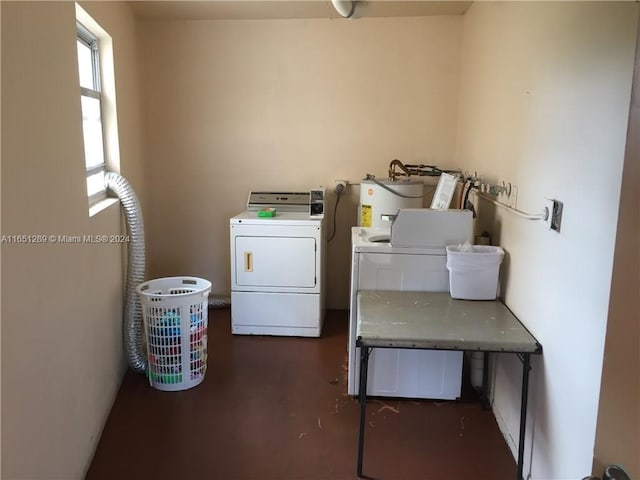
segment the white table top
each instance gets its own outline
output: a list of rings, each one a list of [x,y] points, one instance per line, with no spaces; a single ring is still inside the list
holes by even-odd
[[[537,341],[501,301],[469,301],[452,299],[448,293],[383,291],[360,291],[357,295],[358,308],[357,323],[357,337],[364,346],[378,347],[509,352],[520,353],[542,353],[542,347]]]

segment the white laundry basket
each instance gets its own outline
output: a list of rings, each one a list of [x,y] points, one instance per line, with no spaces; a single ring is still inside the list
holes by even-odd
[[[450,294],[452,298],[468,300],[494,300],[497,296],[499,271],[504,255],[504,250],[498,246],[476,245],[472,246],[470,251],[461,250],[460,246],[454,245],[446,245],[447,257],[446,267],[449,271],[450,285]]]
[[[148,368],[147,372],[151,386],[159,390],[168,391],[186,390],[200,384],[204,378],[207,362],[207,332],[208,320],[207,316],[208,296],[211,290],[211,282],[195,277],[166,277],[143,282],[136,289],[140,297],[144,323],[148,360]]]

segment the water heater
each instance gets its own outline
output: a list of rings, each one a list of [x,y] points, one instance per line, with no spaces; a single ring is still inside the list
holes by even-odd
[[[362,180],[360,186],[360,199],[358,217],[358,225],[365,227],[390,227],[391,219],[400,208],[423,208],[424,182],[416,181]]]

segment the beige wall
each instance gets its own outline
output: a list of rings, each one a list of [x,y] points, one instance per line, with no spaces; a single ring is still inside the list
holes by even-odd
[[[502,297],[544,346],[544,355],[533,362],[524,477],[536,479],[579,479],[591,473],[603,353],[630,96],[638,12],[638,3],[588,2],[478,2],[464,16],[457,157],[464,168],[483,174],[487,179],[510,182],[518,187],[518,208],[533,213],[541,212],[545,196],[565,202],[561,233],[546,231],[539,222],[530,222],[481,202],[477,204],[481,221],[477,228],[487,228],[508,253],[502,268]],[[518,437],[520,363],[515,359],[498,357],[493,369],[494,413],[512,448]]]
[[[147,220],[151,274],[155,276],[191,274],[212,280],[214,293],[230,292],[228,219],[245,208],[248,191],[255,189],[306,189],[320,184],[333,188],[333,179],[359,180],[368,172],[382,177],[394,157],[406,162],[451,165],[454,149],[461,17],[435,17],[344,20],[142,21],[140,33],[146,106],[147,143],[149,151],[149,198],[151,206]],[[355,223],[357,192],[340,203],[337,234],[328,251],[328,307],[345,309],[348,303],[350,225]]]
[[[640,302],[638,298],[638,288],[640,284],[640,196],[640,30],[638,36],[633,91],[623,175],[611,292],[598,416],[593,474],[602,475],[605,465],[616,464],[623,466],[631,478],[640,478],[640,388]]]
[[[2,478],[15,479],[83,478],[121,380],[125,365],[121,342],[123,278],[121,245],[56,244],[3,245],[2,253]],[[117,204],[89,219],[86,194],[75,37],[75,11],[73,2],[1,2],[2,32],[2,234],[82,235],[120,233],[121,217]],[[134,25],[128,6],[116,3],[109,6],[90,4],[85,7],[114,38],[122,171],[133,177],[134,185],[143,189]]]
[[[626,460],[613,457],[619,432],[621,406],[616,402],[629,386],[613,372],[624,367],[635,346],[622,319],[631,308],[624,296],[626,253],[634,233],[627,209],[621,208],[611,302],[609,296],[619,201],[637,191],[637,183],[621,183],[638,7],[637,3],[476,3],[464,17],[322,20],[134,22],[127,5],[117,2],[83,2],[83,7],[113,36],[122,172],[131,180],[144,204],[152,276],[187,273],[212,279],[215,294],[229,291],[228,218],[243,209],[250,188],[303,188],[344,178],[356,181],[368,173],[384,176],[390,159],[477,170],[489,179],[509,181],[519,187],[519,208],[539,211],[543,197],[554,197],[566,203],[562,231],[559,235],[479,203],[481,222],[508,251],[502,273],[506,302],[544,344],[544,356],[534,362],[525,471],[536,479],[580,478],[590,472],[595,442],[595,465]],[[122,249],[111,245],[2,245],[2,478],[81,478],[90,459],[124,369],[121,339]],[[118,232],[122,220],[116,206],[88,219],[84,187],[81,131],[75,59],[73,2],[2,3],[2,195],[2,234],[81,234]],[[328,252],[328,307],[343,308],[347,305],[349,266],[349,226],[355,222],[358,187],[351,187],[338,212],[338,233]],[[504,358],[493,367],[494,411],[509,443],[517,437],[519,364]],[[597,444],[595,430],[607,315],[610,319]],[[141,141],[138,76],[144,83],[145,149]],[[633,164],[626,163],[625,179],[633,175]]]

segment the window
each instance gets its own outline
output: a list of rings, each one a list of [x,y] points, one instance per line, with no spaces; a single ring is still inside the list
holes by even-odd
[[[106,167],[104,144],[103,111],[103,101],[101,85],[99,50],[98,46],[98,39],[86,28],[81,24],[77,22],[77,47],[80,85],[82,119],[86,173],[87,191],[90,206],[107,197],[104,182]]]
[[[89,202],[89,217],[93,216],[117,202],[116,198],[108,198],[104,183],[104,177],[107,170],[116,172],[120,171],[120,160],[114,68],[113,43],[111,36],[76,2],[76,39],[83,138],[85,157],[86,186]]]

